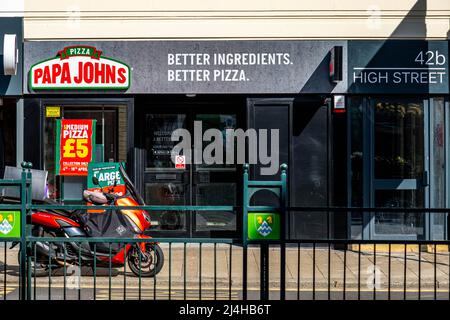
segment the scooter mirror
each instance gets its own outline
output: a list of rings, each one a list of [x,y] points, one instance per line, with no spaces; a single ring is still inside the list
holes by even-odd
[[[99,185],[99,181],[97,177],[93,176],[92,179],[93,184],[95,185]]]

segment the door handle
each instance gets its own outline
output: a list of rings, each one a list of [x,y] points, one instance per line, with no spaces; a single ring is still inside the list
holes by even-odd
[[[429,186],[429,178],[428,171],[424,171],[422,175],[422,186],[425,187]]]

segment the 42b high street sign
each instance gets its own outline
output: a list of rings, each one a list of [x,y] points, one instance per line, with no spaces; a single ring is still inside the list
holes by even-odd
[[[112,89],[125,90],[129,88],[130,84],[130,67],[123,62],[103,56],[101,51],[92,46],[78,45],[80,46],[68,46],[59,51],[56,56],[35,64],[30,68],[29,75],[29,87],[33,90],[43,90],[68,89],[85,90]]]

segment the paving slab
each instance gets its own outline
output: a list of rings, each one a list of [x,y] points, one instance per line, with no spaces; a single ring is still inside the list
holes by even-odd
[[[405,254],[401,252],[395,252],[390,255],[386,252],[377,252],[374,257],[374,252],[349,250],[346,251],[322,248],[303,248],[299,249],[295,248],[286,248],[286,258],[285,271],[287,288],[328,288],[328,284],[332,288],[356,288],[359,284],[361,288],[372,288],[376,278],[378,287],[387,288],[389,284],[393,288],[417,288],[420,280],[421,288],[427,288],[449,288],[449,252],[417,252],[409,251]],[[242,288],[243,274],[243,248],[238,246],[232,246],[230,259],[230,244],[218,244],[215,248],[211,245],[202,245],[201,250],[199,245],[186,245],[186,251],[182,245],[172,245],[169,261],[169,248],[166,244],[162,246],[165,256],[165,266],[155,279],[147,278],[140,278],[140,286],[152,288],[156,285],[166,285],[171,281],[171,286],[178,287],[186,285],[192,287],[212,287],[228,288],[231,280],[232,288]],[[7,250],[5,263],[4,247],[0,244],[0,288],[18,284],[19,280],[18,249]],[[248,247],[247,275],[248,287],[259,288],[260,274],[260,248]],[[269,279],[271,287],[280,287],[280,248],[269,248]],[[126,268],[115,268],[112,272],[111,284],[115,285],[139,286],[139,278],[133,275],[127,265]],[[35,277],[36,284],[62,286],[64,282],[61,269],[50,277]],[[92,269],[83,268],[81,279],[82,285],[93,285]],[[109,270],[98,270],[97,284],[108,283]]]

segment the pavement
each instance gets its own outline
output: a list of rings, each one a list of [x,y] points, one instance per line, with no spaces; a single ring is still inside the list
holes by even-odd
[[[295,298],[301,295],[312,298],[314,294],[327,296],[329,287],[331,294],[343,298],[357,295],[358,291],[373,298],[374,291],[380,297],[387,294],[390,289],[392,294],[402,296],[406,294],[418,297],[419,281],[422,294],[434,295],[435,289],[438,295],[448,297],[449,285],[449,252],[392,252],[390,259],[388,252],[376,252],[375,256],[373,251],[337,250],[325,248],[295,248],[287,247],[285,270],[287,295]],[[94,279],[90,268],[82,268],[79,282],[77,277],[67,277],[65,282],[61,271],[46,277],[35,277],[32,281],[38,296],[40,291],[43,298],[62,297],[64,289],[76,298],[81,294],[83,299],[105,299],[117,297],[133,299],[142,298],[199,298],[238,299],[242,296],[243,268],[243,252],[241,247],[233,246],[231,252],[228,244],[214,246],[203,243],[201,252],[198,244],[188,244],[185,251],[183,245],[173,244],[170,251],[168,245],[161,244],[165,257],[165,265],[156,278],[140,278],[133,275],[128,267],[111,270],[112,276],[110,280],[108,269],[98,270],[98,276]],[[19,269],[16,249],[6,249],[6,271],[4,248],[0,243],[0,300],[6,293],[8,299],[18,295]],[[247,285],[250,293],[259,294],[260,274],[260,249],[251,246],[248,250]],[[280,248],[269,248],[269,287],[272,295],[279,296],[280,284]],[[70,267],[68,273],[79,271],[78,267]],[[72,290],[79,288],[83,290]]]

